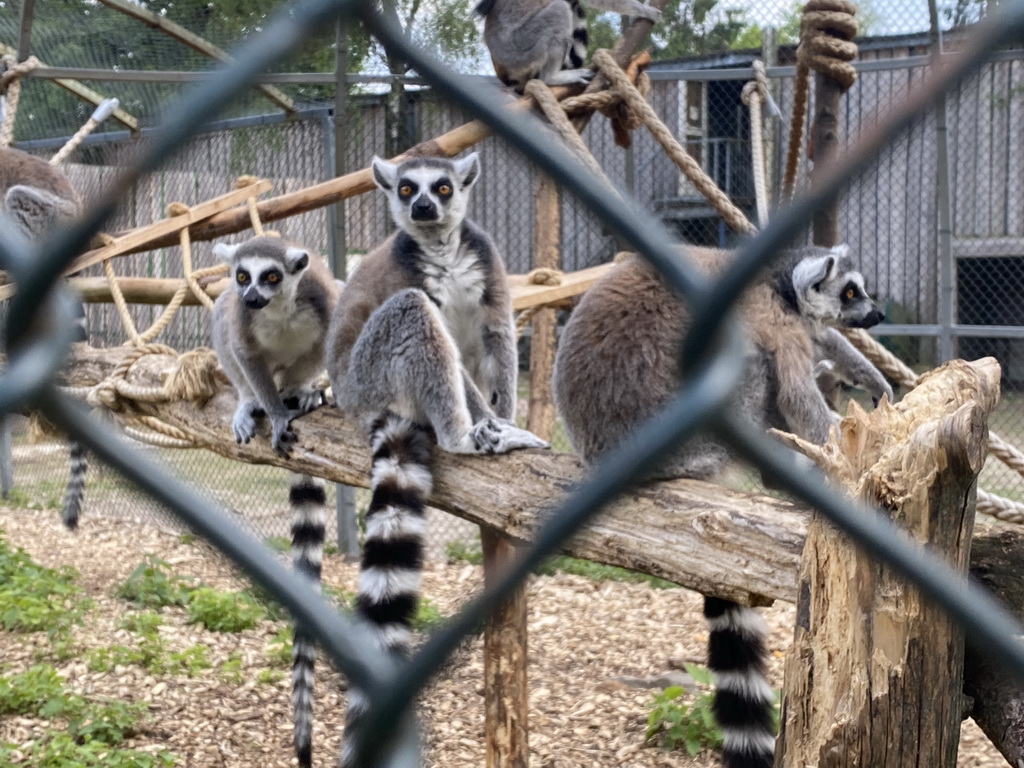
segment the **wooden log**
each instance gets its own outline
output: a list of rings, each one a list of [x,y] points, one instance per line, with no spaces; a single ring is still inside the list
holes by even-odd
[[[814,515],[810,523],[799,579],[796,628],[793,647],[787,658],[782,723],[774,764],[780,768],[801,768],[805,766],[910,768],[924,765],[955,768],[961,715],[963,633],[948,616],[904,579],[857,548]],[[954,361],[928,374],[897,406],[884,405],[869,415],[855,406],[843,422],[840,440],[824,449],[848,489],[870,505],[884,510],[914,538],[966,574],[973,528],[976,481],[986,456],[987,420],[998,399],[1000,370],[994,359],[972,362]]]
[[[632,490],[615,501],[582,532],[561,548],[562,553],[651,574],[703,593],[751,605],[765,605],[777,600],[796,602],[798,568],[810,512],[805,506],[786,500],[737,492],[701,481],[677,480]],[[436,454],[437,479],[430,505],[476,523],[489,526],[520,542],[529,541],[549,511],[585,477],[582,466],[572,455],[532,450],[494,458]],[[234,444],[230,424],[236,400],[231,390],[221,391],[202,407],[185,401],[160,405],[125,405],[126,414],[152,414],[191,433],[199,447],[242,462],[274,465],[361,487],[368,487],[369,458],[363,433],[331,408],[323,408],[294,422],[300,439],[292,460],[282,460],[269,449],[267,428],[249,445]],[[984,521],[976,521],[970,562],[972,575],[996,591],[1019,615],[1024,614],[1024,529]],[[74,344],[66,382],[75,386],[92,386],[104,379],[132,352],[127,348],[98,349]],[[1004,754],[1017,747],[998,733],[1022,722],[1010,709],[1003,713],[995,703],[976,718]],[[176,364],[173,356],[155,355],[144,358],[128,373],[131,382],[157,387]],[[969,666],[964,676],[977,703],[992,696],[985,680],[971,678]],[[1010,689],[1000,696],[1011,702],[1024,698]]]

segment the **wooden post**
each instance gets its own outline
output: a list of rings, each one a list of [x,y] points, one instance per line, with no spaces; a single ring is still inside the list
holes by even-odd
[[[839,119],[843,89],[837,81],[828,76],[815,73],[815,113],[812,125],[809,147],[815,167],[811,174],[812,185],[817,174],[826,167],[839,150],[840,142],[840,123]],[[817,245],[831,247],[840,243],[839,212],[841,200],[838,196],[832,203],[817,210],[813,218],[813,242]]]
[[[955,767],[962,711],[963,634],[953,621],[902,577],[850,544],[846,537],[816,515],[810,521],[798,584],[797,625],[786,667],[781,731],[774,760],[777,768],[868,768]],[[999,368],[991,359],[972,363],[956,360],[924,377],[919,386],[894,407],[884,405],[870,414],[853,405],[842,424],[840,477],[848,489],[871,506],[879,507],[932,553],[966,574],[973,530],[976,481],[987,451],[987,419],[999,397]]]
[[[486,723],[486,764],[489,768],[524,767],[528,765],[527,604],[524,587],[519,587],[507,603],[494,613],[485,628],[484,643],[484,676]],[[529,408],[526,427],[548,441],[552,437],[555,413],[550,381],[554,363],[556,311],[546,307],[537,311],[532,322]],[[560,213],[558,188],[550,178],[540,175],[536,195],[535,268],[558,269],[560,242]],[[481,526],[486,583],[496,579],[516,554],[516,545],[493,528]]]

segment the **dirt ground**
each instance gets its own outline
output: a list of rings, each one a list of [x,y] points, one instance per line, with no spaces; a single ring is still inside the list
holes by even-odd
[[[673,671],[671,660],[702,662],[706,634],[697,594],[681,589],[660,590],[638,585],[559,574],[532,578],[529,587],[531,765],[537,768],[573,768],[577,766],[629,766],[639,768],[713,768],[720,763],[708,752],[695,759],[644,745],[643,736],[654,690],[637,686]],[[193,768],[292,767],[289,680],[285,669],[270,683],[259,673],[272,665],[266,654],[267,642],[284,624],[267,620],[254,630],[229,635],[186,624],[184,609],[165,608],[162,634],[172,651],[203,644],[214,667],[195,677],[178,676],[154,677],[138,666],[122,667],[108,673],[90,672],[81,656],[56,665],[70,688],[84,695],[149,703],[153,720],[125,746],[146,750],[168,749],[178,755],[178,765]],[[131,642],[131,635],[118,626],[129,605],[112,594],[149,552],[172,564],[176,574],[193,577],[222,590],[246,586],[224,559],[202,543],[184,541],[174,532],[149,524],[87,515],[78,534],[70,534],[59,525],[57,512],[0,508],[0,531],[45,566],[73,565],[95,606],[74,639],[83,649]],[[478,638],[468,643],[422,698],[419,711],[424,732],[426,766],[472,768],[484,765],[481,644]],[[335,766],[344,708],[341,678],[323,664],[318,669],[315,744],[317,766]],[[425,573],[425,595],[445,614],[451,614],[481,582],[480,568],[471,565],[431,563]],[[0,667],[7,675],[32,665],[47,641],[41,636],[0,632]],[[972,722],[963,726],[959,768],[992,768],[1007,765]],[[792,607],[781,605],[763,611],[771,628],[772,684],[781,686],[782,661],[791,631]],[[48,721],[3,715],[0,719],[0,741],[25,745],[45,731]],[[324,582],[348,590],[355,589],[356,568],[330,556],[324,564]],[[243,660],[243,683],[229,684],[217,668],[234,653]]]

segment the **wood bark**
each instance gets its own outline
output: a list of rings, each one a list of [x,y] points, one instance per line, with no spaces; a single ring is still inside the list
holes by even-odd
[[[957,624],[902,577],[872,558],[815,515],[810,523],[798,585],[797,620],[793,648],[787,657],[782,723],[774,764],[780,768],[868,768],[955,767],[962,707],[963,633]],[[973,530],[976,480],[987,454],[987,420],[998,399],[1000,366],[989,358],[972,364],[956,360],[927,375],[897,406],[884,405],[869,415],[854,407],[844,421],[838,445],[826,445],[824,453],[851,493],[888,514],[906,533],[966,574]]]
[[[734,491],[701,481],[675,480],[629,491],[609,504],[586,528],[560,549],[563,553],[658,576],[696,591],[750,605],[768,605],[775,599],[796,603],[797,575],[810,511],[801,503]],[[545,451],[522,451],[505,456],[481,457],[436,454],[437,477],[430,505],[476,523],[502,530],[507,537],[527,543],[550,511],[586,477],[582,464],[571,455]],[[283,460],[270,450],[267,425],[248,446],[234,443],[230,426],[236,398],[229,388],[202,405],[189,401],[155,404],[123,402],[121,416],[153,415],[192,434],[197,446],[236,460],[315,474],[327,480],[368,488],[369,458],[363,431],[326,407],[295,421],[299,441],[291,460]],[[970,562],[972,575],[997,592],[1020,616],[1024,611],[1024,530],[981,519],[976,522]],[[1024,697],[1010,686],[996,690],[968,664],[964,679],[976,701],[976,720],[1008,758],[1019,745],[1020,719],[1013,716],[1014,706],[995,704],[978,709],[978,700],[1021,701]],[[132,352],[129,348],[98,349],[75,344],[66,383],[76,386],[92,386],[103,380]],[[130,369],[128,380],[144,386],[159,386],[175,365],[175,357],[151,354]],[[994,675],[1006,677],[996,665]]]
[[[485,629],[484,640],[484,669],[486,760],[486,768],[525,768],[529,764],[528,715],[527,599],[524,587],[520,587],[492,613]],[[485,526],[481,530],[485,571],[485,583],[489,586],[499,581],[504,571],[516,558],[517,547],[498,530]]]

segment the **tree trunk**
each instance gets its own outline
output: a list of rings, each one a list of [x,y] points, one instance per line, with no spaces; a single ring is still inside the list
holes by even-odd
[[[797,619],[793,648],[787,658],[782,725],[774,765],[787,768],[875,768],[955,767],[962,707],[963,633],[957,625],[907,581],[860,550],[815,515],[810,522],[798,586]],[[986,457],[988,417],[999,398],[999,366],[990,360],[972,364],[957,360],[931,373],[897,405],[866,413],[855,407],[843,422],[840,445],[845,453],[835,467],[850,491],[870,505],[883,510],[908,533],[959,570],[966,573],[973,530],[976,480]]]

